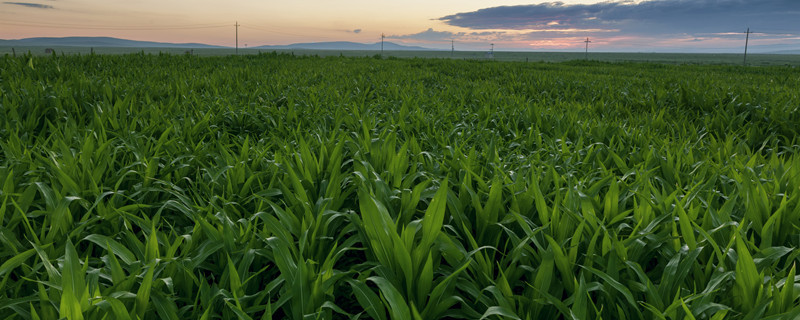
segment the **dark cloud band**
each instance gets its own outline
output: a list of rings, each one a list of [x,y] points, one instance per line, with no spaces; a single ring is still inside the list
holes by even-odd
[[[569,5],[562,2],[553,2],[529,5],[492,7],[471,12],[459,13],[438,18],[449,25],[473,29],[539,30],[592,29],[616,29],[625,33],[667,34],[742,31],[748,26],[768,30],[795,30],[797,18],[800,14],[800,0],[767,0],[755,1],[733,0],[654,0],[638,2],[625,0],[586,4]]]
[[[50,5],[38,4],[38,3],[18,2],[2,2],[5,4],[15,5],[41,9],[53,9],[54,7]]]

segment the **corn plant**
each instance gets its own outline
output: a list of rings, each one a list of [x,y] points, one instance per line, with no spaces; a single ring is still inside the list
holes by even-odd
[[[797,72],[789,68],[583,62],[547,63],[298,56],[272,53],[248,56],[205,57],[140,54],[118,55],[0,56],[0,317],[12,319],[637,319],[792,319],[800,317],[800,156]]]

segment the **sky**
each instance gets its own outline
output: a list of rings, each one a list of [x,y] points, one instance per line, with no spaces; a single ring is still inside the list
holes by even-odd
[[[800,48],[800,0],[610,0],[564,0],[556,2],[529,1],[433,0],[302,0],[284,1],[248,0],[141,0],[133,1],[111,0],[0,0],[0,39],[16,39],[32,37],[106,36],[137,40],[169,42],[196,42],[227,46],[234,46],[237,21],[240,47],[328,41],[350,41],[368,43],[380,41],[382,33],[391,42],[442,49],[471,50],[488,50],[493,43],[495,50],[583,51],[588,37],[592,51],[662,52],[739,52],[743,50],[746,30],[751,29],[750,39],[753,52]]]

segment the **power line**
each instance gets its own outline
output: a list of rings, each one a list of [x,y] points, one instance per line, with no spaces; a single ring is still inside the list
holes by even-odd
[[[313,30],[317,31],[345,31],[350,32],[350,30],[333,29],[320,27],[303,26],[301,27],[293,27],[289,29],[293,29]],[[263,25],[247,23],[248,26],[259,28],[270,29],[285,29],[282,27],[286,25]]]
[[[306,34],[293,33],[291,32],[279,31],[274,29],[255,26],[247,25],[241,25],[242,28],[254,30],[267,32],[285,35],[300,36],[309,36]],[[329,37],[315,35],[315,37],[327,38],[331,38]]]
[[[91,25],[69,24],[37,23],[13,21],[2,21],[0,24],[7,25],[33,27],[45,27],[65,29],[83,29],[106,30],[165,30],[188,29],[199,29],[220,28],[225,27],[228,25],[216,24],[206,24],[184,25],[158,26],[149,25],[133,26],[103,26]]]
[[[800,34],[800,30],[784,29],[768,28],[766,29],[761,29],[761,31],[756,32],[752,32],[750,33],[757,34],[763,34],[784,35],[796,35]]]

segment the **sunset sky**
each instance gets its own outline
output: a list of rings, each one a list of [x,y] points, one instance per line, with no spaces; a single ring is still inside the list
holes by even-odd
[[[800,48],[800,0],[675,0],[623,1],[564,0],[560,2],[451,0],[340,0],[336,1],[304,0],[293,1],[219,0],[124,1],[116,0],[20,0],[0,2],[0,39],[15,39],[33,37],[106,36],[138,40],[170,42],[194,42],[230,46],[234,44],[234,22],[239,21],[239,46],[329,41],[378,42],[383,32],[389,41],[432,48],[449,49],[453,39],[457,50],[485,50],[494,42],[496,50],[583,50],[585,37],[591,38],[593,51],[687,52],[738,52],[744,45],[744,31],[749,27],[754,32],[751,36],[753,51],[763,51]]]

